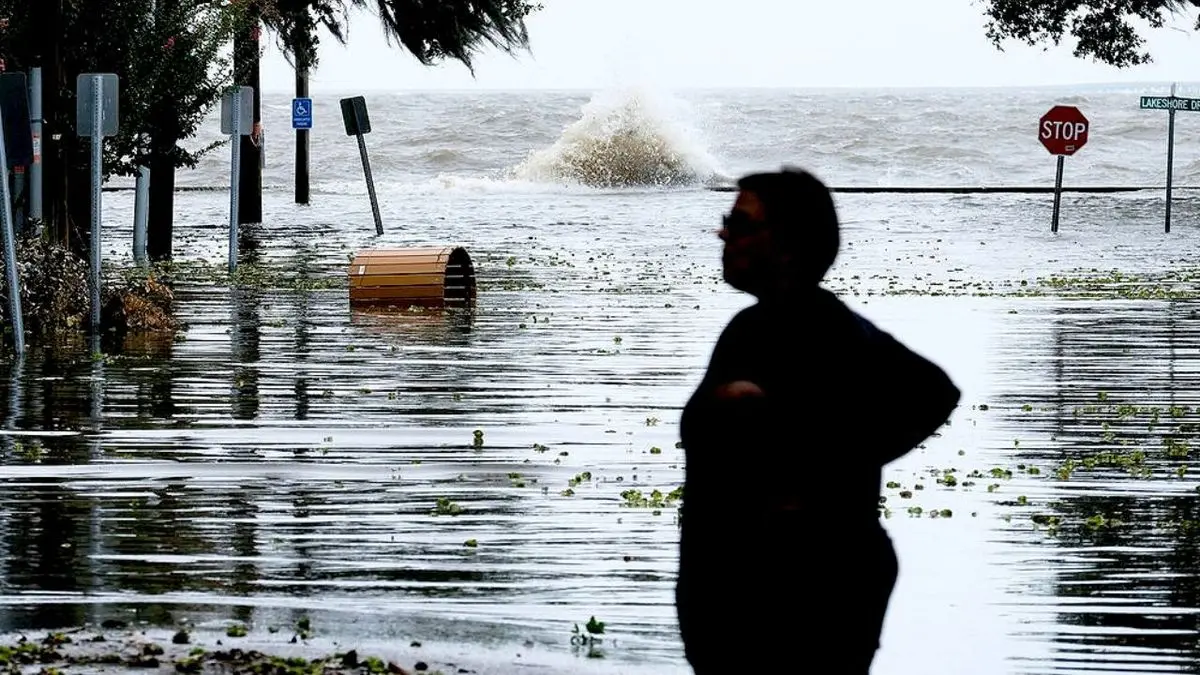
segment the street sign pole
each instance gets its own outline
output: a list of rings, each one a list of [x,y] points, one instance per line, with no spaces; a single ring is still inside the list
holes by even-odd
[[[1052,154],[1057,156],[1051,228],[1052,233],[1058,233],[1061,207],[1061,196],[1065,161],[1065,157],[1074,154],[1087,143],[1090,127],[1090,123],[1077,107],[1060,105],[1054,107],[1039,119],[1039,138],[1044,147]]]
[[[34,66],[31,70],[29,98],[31,118],[32,148],[33,156],[30,169],[30,218],[37,222],[37,234],[41,234],[43,216],[43,172],[42,151],[43,119],[43,90],[42,69]]]
[[[117,75],[108,73],[82,73],[77,77],[76,106],[76,130],[79,137],[90,137],[91,144],[90,153],[91,186],[90,273],[91,308],[90,325],[94,352],[99,351],[102,251],[101,244],[103,160],[103,138],[117,134],[119,126],[119,80]]]
[[[376,229],[377,236],[381,236],[383,232],[383,226],[365,142],[364,135],[371,131],[370,123],[364,96],[356,96],[340,100],[345,130],[348,135],[356,136],[360,157],[363,167],[371,207]]]
[[[23,354],[25,349],[23,319],[18,268],[17,263],[15,241],[15,230],[12,211],[12,201],[8,181],[0,181],[0,208],[3,212],[3,230],[4,262],[6,267],[10,317],[13,334],[15,352],[19,356]],[[7,156],[4,137],[0,132],[0,167],[7,167]],[[3,129],[3,114],[0,110],[0,129]]]
[[[292,103],[293,124],[296,134],[294,179],[295,185],[295,204],[308,204],[310,197],[310,167],[309,163],[310,149],[310,130],[313,122],[312,101],[308,97],[308,76],[306,70],[296,70],[296,97]]]
[[[91,281],[91,327],[94,334],[98,333],[100,325],[101,279],[102,250],[101,245],[102,174],[103,146],[103,78],[99,75],[92,75],[92,102],[91,173],[91,226],[90,247],[92,270]]]
[[[1173,170],[1173,153],[1174,137],[1175,117],[1176,109],[1170,108],[1168,115],[1168,138],[1167,161],[1166,185],[1165,224],[1164,233],[1170,233],[1171,212],[1172,202]],[[1171,97],[1175,99],[1176,89],[1176,84],[1173,83],[1171,89]]]
[[[1065,158],[1064,154],[1057,157],[1057,162],[1052,219],[1052,233],[1058,233],[1061,198]]]
[[[228,270],[231,275],[236,271],[238,260],[238,234],[241,156],[241,146],[242,136],[251,135],[253,128],[253,88],[248,86],[238,86],[222,95],[221,112],[221,133],[231,136],[230,195]]]
[[[231,275],[236,271],[238,259],[238,247],[237,243],[238,229],[238,206],[239,202],[241,157],[241,101],[239,96],[233,96],[231,103],[231,117],[232,121],[231,140],[231,175],[228,255],[228,270]]]
[[[1177,84],[1172,84],[1170,96],[1141,96],[1139,108],[1143,110],[1166,110],[1168,115],[1167,169],[1166,174],[1166,195],[1164,231],[1170,234],[1171,228],[1173,181],[1173,168],[1175,117],[1177,112],[1200,112],[1200,98],[1190,98],[1176,96]]]
[[[138,167],[138,173],[135,183],[135,196],[133,246],[133,255],[135,263],[140,267],[144,267],[148,264],[147,255],[148,209],[150,181],[151,174],[149,166],[143,165]]]

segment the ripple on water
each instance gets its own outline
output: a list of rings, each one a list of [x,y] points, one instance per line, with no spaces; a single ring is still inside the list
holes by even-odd
[[[420,639],[435,649],[464,649],[497,669],[527,640],[538,646],[522,658],[584,666],[569,650],[570,626],[595,616],[609,624],[608,670],[636,662],[657,672],[684,671],[672,604],[677,532],[674,502],[657,509],[625,506],[624,490],[669,492],[682,483],[683,456],[676,446],[678,409],[701,374],[717,330],[746,300],[720,285],[713,227],[728,197],[697,191],[542,195],[522,190],[384,203],[388,233],[376,243],[361,199],[333,196],[303,212],[275,196],[245,264],[281,265],[305,275],[339,277],[350,252],[363,247],[445,241],[465,244],[476,258],[482,291],[474,313],[382,316],[348,312],[343,290],[229,289],[198,280],[180,287],[181,340],[101,361],[30,356],[18,367],[2,364],[8,384],[1,409],[10,430],[0,447],[0,630],[67,625],[120,615],[153,622],[247,620],[256,631],[309,614],[323,636],[381,642]],[[1186,230],[1168,240],[1129,230],[1123,220],[1156,207],[1134,199],[1068,197],[1061,236],[1049,237],[1045,200],[1013,197],[905,197],[842,195],[847,244],[831,281],[859,308],[947,367],[964,388],[964,405],[938,437],[888,469],[885,505],[903,569],[885,631],[878,672],[958,673],[966,662],[978,673],[1184,671],[1194,661],[1196,516],[1190,456],[1162,439],[1191,443],[1198,331],[1189,302],[1003,297],[1048,276],[1117,268],[1144,274],[1188,256],[1196,238]],[[179,257],[221,262],[218,195],[180,194]],[[763,460],[747,452],[730,461],[730,500],[752,500]],[[108,244],[123,257],[131,200],[118,193],[105,201],[118,223]],[[1162,407],[1158,424],[1137,407]],[[1067,460],[1091,464],[1058,476]],[[1170,417],[1171,406],[1193,406],[1181,418]]]

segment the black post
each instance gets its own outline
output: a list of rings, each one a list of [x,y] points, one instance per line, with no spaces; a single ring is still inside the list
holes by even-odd
[[[1057,164],[1054,197],[1052,220],[1052,233],[1058,233],[1061,196],[1065,157],[1062,155],[1057,156]]]
[[[310,193],[309,150],[309,129],[296,129],[295,165],[295,203],[300,204],[308,204]],[[309,93],[308,69],[300,65],[300,56],[296,55],[297,62],[295,86],[295,98],[309,98]]]
[[[1170,233],[1172,192],[1173,172],[1173,153],[1175,118],[1175,108],[1170,108],[1169,113],[1167,162],[1166,185],[1165,226],[1165,233]],[[1174,96],[1174,88],[1171,95]]]

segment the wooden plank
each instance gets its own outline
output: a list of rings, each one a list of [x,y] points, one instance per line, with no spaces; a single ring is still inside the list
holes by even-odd
[[[402,257],[425,256],[448,257],[451,251],[451,248],[435,247],[425,247],[423,248],[399,249],[368,249],[356,252],[355,257],[373,258],[384,257]]]
[[[369,274],[367,275],[355,275],[351,277],[350,282],[352,286],[359,287],[426,286],[444,286],[442,275],[379,275]]]
[[[417,266],[442,271],[445,267],[445,260],[429,256],[421,256],[399,257],[389,256],[357,259],[352,261],[348,267],[352,271],[359,267],[394,266]]]
[[[359,287],[350,289],[351,300],[377,299],[381,300],[392,299],[433,298],[440,299],[444,297],[442,286],[393,286],[391,287]]]
[[[415,263],[409,264],[395,264],[391,263],[385,264],[376,263],[360,265],[350,270],[350,276],[377,275],[398,275],[415,274],[443,276],[445,268],[436,264]]]
[[[381,264],[404,265],[414,264],[435,265],[442,267],[446,267],[447,257],[443,256],[426,255],[414,256],[369,256],[357,257],[351,261],[350,265],[377,265]]]

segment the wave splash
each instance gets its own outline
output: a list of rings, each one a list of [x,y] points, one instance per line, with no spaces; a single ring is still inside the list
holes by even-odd
[[[709,183],[725,179],[695,133],[682,122],[682,111],[644,91],[628,90],[597,95],[582,107],[580,119],[566,127],[557,141],[549,147],[532,153],[525,161],[511,170],[511,178],[532,182],[575,183],[594,188],[675,187]]]

